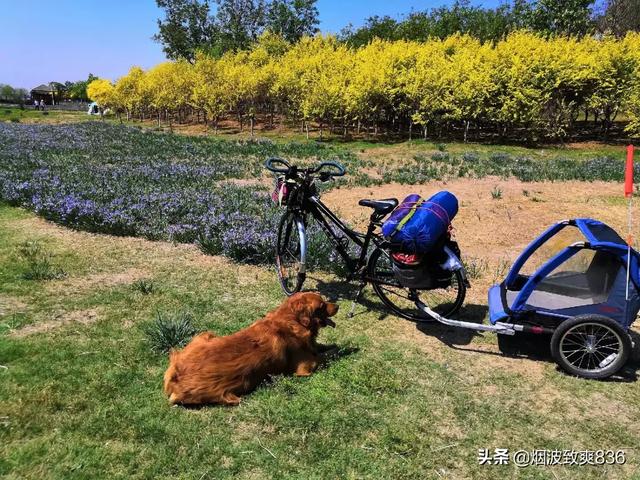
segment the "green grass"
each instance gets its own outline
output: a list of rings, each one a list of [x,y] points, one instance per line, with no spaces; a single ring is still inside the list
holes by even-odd
[[[0,205],[0,366],[0,411],[0,475],[4,478],[212,478],[532,478],[631,478],[638,473],[638,441],[640,434],[639,383],[589,382],[567,377],[546,361],[517,360],[468,350],[494,347],[495,339],[488,335],[463,341],[458,332],[429,326],[425,335],[409,323],[383,314],[370,294],[353,319],[348,319],[349,298],[341,299],[336,329],[321,333],[322,342],[336,342],[340,352],[310,378],[279,377],[245,398],[238,408],[207,407],[195,410],[169,406],[160,388],[167,358],[151,349],[144,329],[158,312],[191,311],[196,327],[225,335],[247,325],[283,300],[272,270],[233,264],[221,258],[204,256],[194,247],[74,232],[50,225],[23,210]],[[478,466],[478,448],[521,449],[547,448],[570,449],[628,448],[626,466],[530,468]],[[32,239],[44,243],[68,277],[46,281],[26,280],[16,256],[20,245]],[[135,285],[142,277],[154,285],[153,294],[143,295]],[[323,278],[322,293],[334,295],[343,289],[326,287],[332,277]]]
[[[53,110],[49,107],[44,111],[35,110],[31,105],[27,106],[23,109],[16,107],[11,107],[0,105],[0,122],[31,123],[63,123],[83,121],[96,118],[87,115],[85,111],[71,111]]]

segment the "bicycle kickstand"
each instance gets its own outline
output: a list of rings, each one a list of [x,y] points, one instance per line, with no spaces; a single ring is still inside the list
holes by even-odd
[[[366,282],[361,282],[359,286],[359,288],[355,297],[352,303],[348,318],[353,318],[356,306],[359,300],[366,285]]]

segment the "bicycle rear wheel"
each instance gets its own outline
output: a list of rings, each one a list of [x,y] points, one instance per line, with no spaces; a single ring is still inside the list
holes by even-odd
[[[279,224],[276,251],[276,269],[281,286],[285,294],[290,296],[301,290],[306,277],[305,263],[306,251],[306,234],[303,221],[300,217],[292,212],[288,211],[282,217]]]
[[[466,287],[462,273],[458,271],[452,272],[452,278],[447,288],[427,289],[411,289],[403,287],[396,278],[392,268],[392,260],[385,250],[378,248],[371,255],[368,266],[368,272],[374,291],[387,307],[397,315],[408,320],[421,322],[434,320],[432,318],[417,308],[411,297],[413,295],[438,314],[447,317],[455,314],[462,306],[466,293]]]

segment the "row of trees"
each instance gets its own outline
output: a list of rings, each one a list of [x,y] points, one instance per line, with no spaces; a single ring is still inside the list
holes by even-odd
[[[467,34],[484,42],[502,40],[511,32],[525,29],[545,35],[582,36],[586,34],[611,35],[622,38],[628,31],[640,31],[640,0],[503,0],[497,8],[486,8],[473,5],[470,0],[455,0],[452,5],[426,10],[416,10],[399,18],[388,16],[374,16],[369,18],[358,29],[350,25],[342,30],[338,38],[352,47],[363,47],[375,39],[425,41],[432,38],[443,39],[458,33]],[[211,6],[208,0],[156,0],[158,5],[165,13],[165,18],[158,21],[159,31],[155,38],[160,43],[169,59],[184,59],[193,63],[196,51],[201,50],[218,57],[227,51],[248,49],[265,30],[278,34],[288,41],[294,43],[304,36],[316,34],[318,22],[317,0],[212,0]]]
[[[374,39],[425,41],[434,37],[443,39],[456,33],[468,34],[482,41],[499,41],[514,31],[525,29],[545,34],[574,35],[583,35],[594,30],[595,22],[593,7],[594,0],[516,0],[501,3],[497,8],[486,8],[470,4],[470,0],[457,0],[451,5],[423,11],[414,11],[399,19],[388,16],[370,16],[362,27],[354,28],[350,25],[341,32],[340,38],[352,46],[364,46]]]
[[[85,102],[89,100],[87,93],[87,86],[98,78],[90,73],[86,80],[59,82],[51,82],[47,85],[55,91],[56,101],[60,100],[81,101]],[[13,87],[7,84],[0,84],[0,102],[23,104],[28,102],[30,98],[30,92],[26,89]]]
[[[316,34],[319,21],[316,0],[213,0],[216,10],[214,15],[208,0],[156,0],[157,5],[165,12],[165,18],[158,21],[158,32],[153,38],[163,45],[163,50],[169,59],[184,59],[193,63],[197,51],[204,51],[213,56],[219,56],[226,52],[248,49],[265,32],[275,33],[289,42],[295,42],[306,36]]]
[[[29,97],[29,93],[26,89],[22,88],[15,88],[10,85],[6,84],[0,84],[0,102],[11,103],[24,104]]]
[[[87,94],[87,87],[90,83],[98,78],[90,73],[86,80],[58,82],[54,81],[46,84],[55,91],[56,99],[80,102],[86,102],[90,99]]]
[[[198,52],[193,63],[179,61],[162,63],[145,72],[136,66],[114,84],[104,80],[93,81],[88,88],[89,96],[101,105],[126,114],[147,117],[155,115],[158,121],[202,121],[216,130],[222,117],[235,117],[243,129],[247,124],[252,132],[256,119],[270,123],[285,118],[307,130],[313,126],[322,138],[328,128],[346,135],[355,131],[375,135],[382,129],[391,134],[434,136],[446,133],[466,137],[487,133],[536,138],[566,138],[587,120],[594,122],[606,133],[621,112],[631,119],[630,128],[640,134],[640,34],[629,34],[622,39],[585,37],[581,39],[566,37],[545,38],[528,32],[515,32],[502,41],[487,44],[469,36],[459,35],[423,42],[375,40],[360,48],[351,48],[331,36],[305,37],[293,45],[278,36],[266,32],[250,50],[227,53],[218,59]]]

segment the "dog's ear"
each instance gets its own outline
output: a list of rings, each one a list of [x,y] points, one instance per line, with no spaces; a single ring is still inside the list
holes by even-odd
[[[313,314],[315,310],[315,306],[302,294],[297,294],[289,299],[289,307],[294,314],[298,322],[306,328],[311,328]]]

